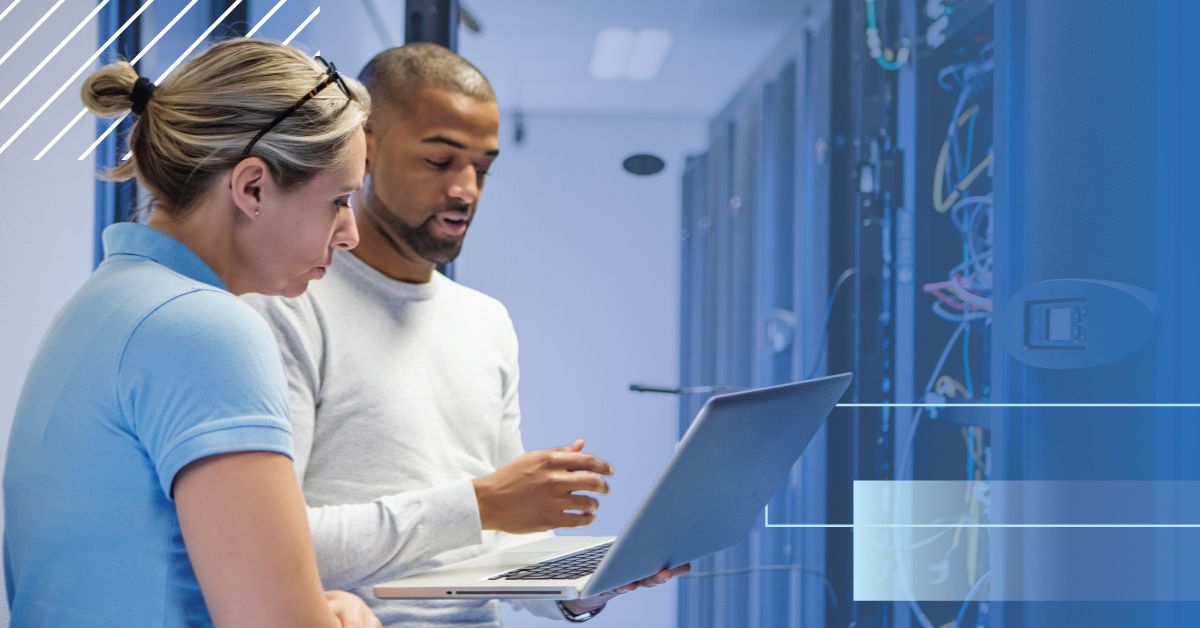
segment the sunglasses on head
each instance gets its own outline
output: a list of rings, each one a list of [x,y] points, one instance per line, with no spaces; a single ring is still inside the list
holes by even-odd
[[[285,110],[280,113],[273,121],[256,134],[243,151],[243,156],[247,156],[255,144],[272,129],[331,84],[337,83],[340,88],[349,100],[354,101],[355,99],[342,78],[335,65],[318,55],[314,57],[326,67],[328,74],[320,83]]]

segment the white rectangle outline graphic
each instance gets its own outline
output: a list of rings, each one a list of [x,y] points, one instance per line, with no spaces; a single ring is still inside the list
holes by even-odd
[[[910,529],[925,528],[945,529],[950,528],[1200,528],[1200,524],[968,524],[964,523],[928,524],[770,524],[769,519],[769,503],[764,509],[764,527],[771,528],[904,528]],[[936,408],[940,409],[952,407],[973,408],[1200,408],[1200,403],[996,403],[962,404],[898,403],[839,403],[834,407],[855,408],[878,408],[891,407],[914,408]]]

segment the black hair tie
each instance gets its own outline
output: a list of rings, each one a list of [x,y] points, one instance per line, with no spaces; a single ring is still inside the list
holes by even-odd
[[[144,112],[148,102],[157,86],[147,78],[143,77],[139,77],[132,88],[130,96],[132,103],[131,109],[132,113],[140,117]]]

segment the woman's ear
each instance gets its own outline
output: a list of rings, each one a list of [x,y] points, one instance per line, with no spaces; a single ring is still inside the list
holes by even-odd
[[[271,180],[267,166],[261,158],[252,157],[243,160],[235,166],[231,174],[231,194],[234,205],[247,217],[252,219],[258,216],[263,206],[263,197],[264,187],[270,184]]]

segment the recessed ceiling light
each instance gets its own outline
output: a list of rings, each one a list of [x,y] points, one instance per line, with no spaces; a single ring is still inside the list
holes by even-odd
[[[643,29],[636,32],[625,28],[607,28],[597,34],[589,72],[592,78],[599,80],[625,79],[630,80],[650,80],[658,74],[672,43],[672,33],[662,29]]]
[[[591,77],[598,80],[607,80],[623,78],[629,59],[629,54],[633,46],[634,34],[630,29],[620,28],[608,28],[599,32],[596,37],[590,69]]]
[[[664,29],[645,29],[636,33],[625,74],[625,78],[632,80],[651,80],[658,74],[672,43],[672,34]]]

